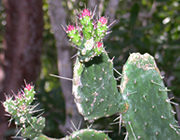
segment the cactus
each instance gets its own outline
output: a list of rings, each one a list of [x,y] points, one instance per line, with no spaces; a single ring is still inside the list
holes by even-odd
[[[104,51],[101,56],[97,57],[96,57],[91,61],[86,63],[82,63],[77,59],[74,67],[73,86],[73,93],[75,97],[75,101],[77,105],[79,112],[83,115],[86,120],[92,120],[97,119],[104,116],[109,116],[113,114],[122,112],[126,109],[126,104],[122,101],[122,97],[120,93],[118,92],[117,88],[117,84],[115,79],[113,75],[113,67],[112,62],[108,57],[105,51]]]
[[[13,119],[15,120],[15,124],[20,128],[18,134],[17,132],[17,136],[20,132],[22,137],[37,140],[55,140],[54,138],[50,138],[42,134],[42,131],[45,126],[45,118],[41,116],[39,117],[33,116],[33,113],[39,111],[35,110],[35,109],[37,105],[33,106],[34,105],[31,105],[34,100],[34,96],[35,92],[34,88],[32,85],[28,84],[22,91],[17,94],[19,95],[14,95],[14,97],[6,97],[6,101],[3,104],[5,108],[6,111],[12,116],[11,120]],[[105,134],[101,131],[99,131],[91,129],[81,129],[83,130],[76,131],[71,134],[71,135],[61,139],[62,140],[77,140],[75,139],[90,140],[93,136],[93,139],[102,140],[110,140],[110,138]]]
[[[94,20],[92,12],[85,8],[79,15],[79,22],[76,26],[70,25],[67,26],[66,32],[72,43],[78,49],[76,61],[74,65],[73,78],[73,94],[75,98],[75,102],[80,113],[84,116],[85,120],[95,120],[99,118],[106,117],[115,114],[120,114],[120,122],[124,123],[127,130],[127,135],[130,140],[144,139],[149,140],[160,140],[165,138],[169,140],[176,140],[180,139],[180,132],[178,128],[178,125],[174,117],[174,112],[170,104],[171,103],[175,104],[168,98],[167,93],[168,89],[164,86],[163,79],[157,67],[153,57],[148,54],[143,55],[136,53],[131,54],[123,68],[122,78],[120,86],[118,86],[113,73],[114,70],[113,65],[113,61],[108,57],[103,44],[103,37],[105,36],[109,26],[107,24],[107,18],[103,17],[97,20]],[[41,133],[45,125],[45,119],[42,117],[36,117],[32,115],[35,107],[31,105],[34,99],[34,87],[27,84],[23,91],[13,98],[9,96],[3,104],[7,112],[12,115],[12,119],[15,119],[16,124],[21,127],[20,131],[22,136],[28,138],[38,140],[53,140],[53,138],[49,138]],[[90,139],[105,140],[111,139],[101,131],[97,131],[92,129],[84,129],[71,133],[73,134],[60,140],[75,140],[77,139],[86,140]],[[121,87],[119,92],[117,87]]]
[[[118,92],[116,82],[113,75],[113,63],[109,58],[104,48],[103,47],[101,54],[91,58],[86,61],[81,61],[83,56],[79,55],[77,59],[74,67],[73,86],[73,93],[75,97],[75,101],[77,105],[79,112],[84,116],[86,120],[92,120],[100,118],[109,116],[113,114],[119,113],[123,114],[123,121],[125,122],[130,139],[162,139],[166,137],[168,139],[176,139],[180,138],[179,134],[180,134],[179,130],[174,126],[177,126],[174,116],[170,101],[167,96],[167,88],[165,88],[161,77],[158,69],[152,56],[146,54],[141,56],[139,53],[135,53],[130,56],[127,62],[124,67],[122,80],[120,87],[121,88],[120,93]],[[95,33],[95,38],[87,38],[94,40],[103,42],[101,41],[104,36],[108,26],[105,27],[101,25],[107,24],[107,20],[103,16],[97,21],[96,28],[102,31],[97,33],[92,31],[90,32]],[[90,20],[87,20],[86,24],[82,24],[83,28],[84,31],[86,27],[85,25],[89,26]],[[82,36],[86,38],[86,32],[82,32]],[[100,36],[100,40],[96,39],[97,36]],[[85,45],[80,47],[86,47]],[[165,132],[165,134],[161,134]]]
[[[129,136],[130,139],[147,139],[160,140],[165,138],[168,139],[175,140],[180,138],[180,133],[177,128],[174,127],[178,125],[175,120],[172,108],[170,104],[170,99],[168,99],[167,94],[168,89],[164,86],[162,78],[158,69],[156,65],[153,57],[148,54],[142,55],[138,53],[131,54],[123,68],[123,75],[121,83],[121,92],[123,95],[123,99],[127,101],[129,105],[127,112],[123,116]]]
[[[78,27],[75,28],[72,24],[67,27],[67,33],[71,40],[74,45],[77,45],[78,51],[78,56],[76,62],[74,66],[73,87],[73,93],[79,112],[84,116],[85,120],[94,120],[104,116],[109,116],[113,114],[122,112],[126,109],[126,104],[122,100],[121,94],[117,91],[117,84],[113,74],[113,67],[112,60],[110,60],[103,46],[102,40],[105,35],[108,28],[107,24],[107,20],[105,17],[101,17],[98,21],[94,20],[92,14],[88,9],[84,9],[80,14],[79,22]],[[81,40],[79,38],[81,35]],[[74,41],[77,37],[78,39]]]
[[[16,95],[13,96],[15,97],[6,97],[6,101],[3,104],[5,108],[5,111],[9,113],[11,116],[12,117],[11,120],[15,119],[15,124],[21,128],[17,134],[21,132],[21,135],[26,138],[34,139],[34,138],[39,136],[42,132],[42,131],[45,126],[45,118],[40,116],[41,117],[33,117],[33,113],[38,112],[36,109],[35,111],[35,109],[37,105],[33,106],[30,104],[33,102],[34,98],[35,91],[33,86],[29,84],[25,86],[25,88]]]

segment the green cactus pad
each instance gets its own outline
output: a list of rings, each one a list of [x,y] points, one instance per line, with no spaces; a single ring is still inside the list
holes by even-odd
[[[101,131],[99,131],[91,129],[83,129],[78,131],[77,131],[72,134],[67,140],[111,140],[106,134]]]
[[[102,54],[102,55],[94,57],[93,60],[90,61],[86,63],[81,63],[78,58],[77,58],[74,69],[73,84],[73,93],[75,97],[75,101],[77,105],[79,112],[84,116],[85,120],[92,120],[97,119],[101,117],[109,116],[122,111],[125,110],[125,105],[122,101],[122,98],[120,93],[118,92],[117,85],[116,81],[113,74],[113,64],[111,60],[109,58],[105,51]]]
[[[138,53],[132,53],[123,68],[123,77],[121,83],[121,91],[123,94],[123,99],[128,102],[129,108],[123,116],[129,136],[129,139],[132,140],[140,139],[145,140],[176,140],[180,139],[180,133],[177,127],[178,125],[175,120],[172,108],[169,102],[170,102],[167,95],[167,89],[164,85],[162,78],[154,60],[154,58],[148,54],[142,55]]]
[[[31,120],[30,121],[32,122],[28,122],[32,125],[27,126],[29,127],[23,128],[21,135],[26,138],[35,139],[33,138],[37,137],[42,134],[42,131],[45,126],[45,118],[43,117],[35,118],[37,117],[31,117]]]

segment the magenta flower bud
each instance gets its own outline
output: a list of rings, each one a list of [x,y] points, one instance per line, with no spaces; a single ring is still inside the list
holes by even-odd
[[[88,9],[84,9],[82,12],[82,17],[89,16],[90,18],[90,11]]]
[[[26,85],[25,89],[26,88],[29,92],[32,88],[32,87],[30,84]]]
[[[97,42],[97,46],[98,48],[102,47],[103,43],[101,42]]]
[[[102,16],[99,20],[99,22],[103,24],[107,24],[107,18],[103,17]]]
[[[75,29],[76,28],[72,25],[68,25],[67,30],[67,32],[69,32]]]

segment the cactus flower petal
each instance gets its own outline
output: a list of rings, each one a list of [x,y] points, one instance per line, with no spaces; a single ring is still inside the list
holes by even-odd
[[[82,17],[89,16],[90,18],[90,11],[88,9],[84,9],[82,12]]]
[[[103,24],[103,25],[106,24],[107,24],[107,18],[103,17],[102,16],[99,20],[99,22]]]
[[[75,29],[76,28],[72,25],[68,25],[67,30],[67,32],[69,32]]]
[[[102,47],[103,43],[101,42],[97,42],[97,46],[98,48]]]
[[[29,91],[33,88],[32,87],[30,84],[27,84],[25,88]]]

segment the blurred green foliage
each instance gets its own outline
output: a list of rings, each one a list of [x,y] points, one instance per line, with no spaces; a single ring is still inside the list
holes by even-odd
[[[119,7],[117,10],[116,15],[117,23],[111,28],[112,32],[105,41],[106,48],[111,58],[115,55],[114,65],[117,70],[121,72],[122,67],[131,52],[149,53],[156,58],[156,61],[161,73],[164,77],[165,83],[171,90],[170,94],[175,96],[175,101],[180,103],[180,39],[180,1],[176,0],[131,0],[125,1],[119,0]],[[65,117],[65,111],[64,102],[60,86],[59,79],[49,76],[49,73],[58,74],[57,67],[57,54],[55,44],[55,40],[52,33],[50,21],[48,13],[48,7],[47,0],[44,0],[43,6],[44,16],[44,23],[43,42],[42,65],[41,73],[39,79],[36,84],[38,101],[40,101],[41,107],[45,109],[44,112],[47,122],[45,133],[50,136],[57,137],[62,137],[58,129],[58,125],[64,123]],[[68,15],[67,24],[71,21],[75,21],[74,16],[76,12],[75,10],[84,8],[84,5],[87,5],[87,0],[74,1],[72,0],[68,0],[63,3],[65,9],[69,16]],[[118,124],[114,125],[109,125],[116,116],[112,116],[107,120],[101,119],[93,124],[93,128],[99,129],[112,130],[113,132],[109,134],[114,140],[119,140],[118,131]],[[0,48],[1,50],[5,21],[4,19],[5,15],[3,7],[0,4],[0,29]],[[105,11],[109,0],[104,0],[103,14]],[[121,133],[125,132],[124,128]]]

